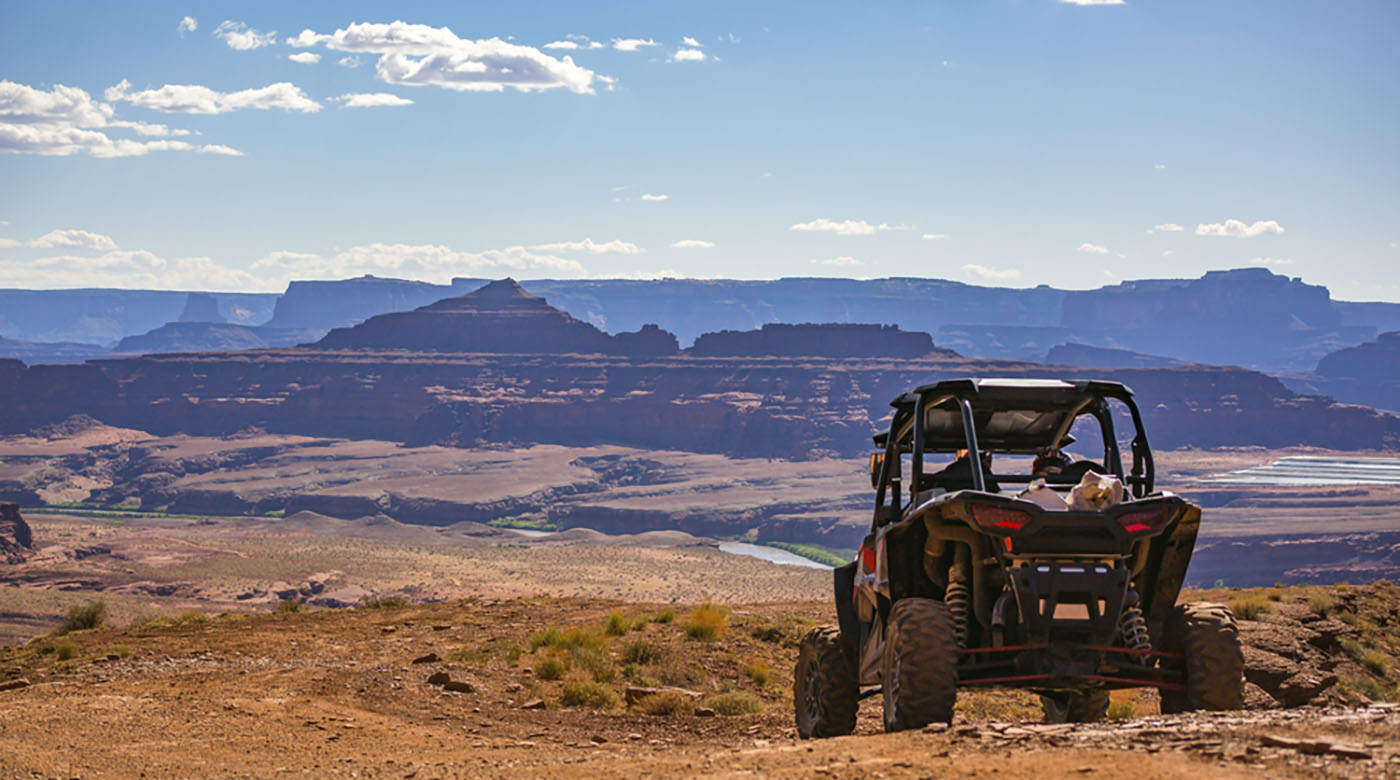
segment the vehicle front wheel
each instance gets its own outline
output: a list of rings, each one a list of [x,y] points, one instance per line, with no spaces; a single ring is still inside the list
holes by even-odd
[[[1223,605],[1203,602],[1175,606],[1164,624],[1163,650],[1184,655],[1185,691],[1163,689],[1161,693],[1161,710],[1168,714],[1196,710],[1237,710],[1243,707],[1244,662],[1237,624],[1229,608]]]
[[[839,736],[851,733],[856,725],[859,692],[853,669],[843,650],[839,629],[830,625],[811,629],[802,639],[794,675],[794,705],[798,735],[803,738],[817,738]]]
[[[885,730],[891,732],[919,728],[934,722],[951,723],[957,690],[957,662],[956,627],[951,612],[943,602],[924,598],[905,598],[895,603],[889,614],[882,660],[883,708]]]

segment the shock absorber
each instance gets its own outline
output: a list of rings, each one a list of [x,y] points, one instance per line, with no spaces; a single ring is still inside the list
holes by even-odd
[[[948,584],[945,589],[944,600],[954,620],[956,642],[959,648],[966,648],[968,640],[968,629],[971,606],[971,589],[969,583],[971,578],[969,549],[964,545],[959,544],[956,548],[954,562],[949,572]]]
[[[1135,590],[1129,590],[1123,611],[1120,617],[1120,632],[1125,648],[1143,651],[1150,651],[1152,647],[1146,621],[1139,604],[1139,597]],[[1139,660],[1146,661],[1145,657]]]

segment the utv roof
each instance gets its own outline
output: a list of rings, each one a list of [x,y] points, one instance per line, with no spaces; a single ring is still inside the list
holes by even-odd
[[[893,399],[891,404],[896,410],[892,427],[902,439],[910,430],[915,407],[921,395],[925,400],[925,448],[930,451],[954,451],[966,446],[960,407],[961,398],[969,401],[973,410],[979,445],[988,450],[1018,453],[1032,453],[1066,446],[1074,440],[1068,433],[1075,418],[1097,400],[1111,397],[1129,403],[1133,392],[1122,383],[1098,380],[1077,380],[1001,378],[967,378],[922,385]],[[873,438],[877,447],[885,448],[889,433],[882,432]]]

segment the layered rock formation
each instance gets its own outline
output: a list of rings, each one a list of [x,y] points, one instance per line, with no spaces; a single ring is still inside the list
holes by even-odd
[[[1091,346],[1077,343],[1068,343],[1055,346],[1046,354],[1044,362],[1050,365],[1059,365],[1106,368],[1128,368],[1173,367],[1188,365],[1183,361],[1160,356],[1143,354],[1125,350]]]
[[[409,310],[455,294],[453,287],[408,280],[382,278],[367,275],[358,278],[334,281],[293,281],[278,299],[271,319],[265,323],[270,327],[320,330],[324,331],[354,325],[382,313]]]
[[[22,562],[26,559],[33,546],[33,542],[31,530],[20,514],[18,505],[10,502],[0,502],[0,563],[14,564]]]
[[[289,346],[313,341],[322,334],[318,331],[263,327],[253,327],[222,323],[181,321],[169,323],[146,333],[122,339],[112,351],[119,354],[148,354],[182,352],[234,351]]]
[[[884,357],[912,358],[926,356],[936,352],[946,357],[953,357],[957,354],[947,350],[936,350],[931,336],[927,333],[902,331],[898,326],[873,324],[794,324],[768,323],[758,330],[744,331],[728,330],[701,335],[688,351],[693,355],[708,357],[751,357],[755,356]]]
[[[1319,361],[1314,375],[1297,380],[1299,384],[1348,402],[1365,404],[1379,408],[1400,411],[1400,331],[1381,334],[1376,340],[1328,354]]]
[[[334,329],[315,345],[320,348],[336,348],[472,353],[547,354],[624,354],[629,347],[639,354],[665,354],[673,349],[676,339],[654,327],[627,335],[619,340],[548,305],[545,299],[530,294],[509,278],[488,284],[472,292],[436,302],[410,311],[379,315],[353,327]]]
[[[186,304],[177,321],[183,323],[228,323],[227,318],[220,312],[217,301],[212,294],[193,292],[187,296]]]

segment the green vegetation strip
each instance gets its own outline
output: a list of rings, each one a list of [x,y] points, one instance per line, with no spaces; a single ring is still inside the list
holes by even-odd
[[[771,541],[766,541],[759,544],[784,550],[820,563],[834,567],[842,566],[850,562],[852,558],[850,554],[841,552],[835,549],[819,545]]]

